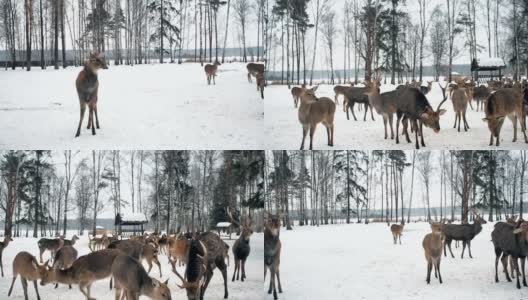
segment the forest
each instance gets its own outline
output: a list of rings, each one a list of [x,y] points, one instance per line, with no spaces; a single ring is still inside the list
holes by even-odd
[[[149,229],[158,232],[205,231],[215,227],[216,223],[229,220],[227,212],[236,212],[242,217],[252,219],[257,230],[261,230],[261,214],[264,207],[264,184],[263,179],[264,151],[61,151],[0,151],[0,197],[1,221],[5,224],[4,235],[16,237],[33,234],[32,237],[65,235],[67,230],[78,230],[80,235],[89,230],[94,237],[98,218],[102,215],[113,217],[122,212],[144,213],[150,221]],[[72,219],[79,225],[70,229]]]
[[[444,1],[414,0],[405,1],[399,0],[276,0],[267,10],[269,17],[269,48],[266,59],[270,70],[280,74],[280,84],[311,84],[318,78],[314,71],[324,70],[324,79],[332,84],[351,81],[370,80],[377,73],[383,73],[393,85],[413,78],[423,83],[424,66],[433,66],[435,77],[448,76],[450,82],[455,62],[471,65],[474,59],[482,57],[498,57],[507,62],[512,78],[517,80],[528,72],[528,0],[499,1],[485,0],[448,0]]]
[[[25,67],[29,72],[34,65],[43,69],[49,66],[59,69],[72,65],[82,65],[84,60],[91,51],[95,50],[106,53],[108,59],[113,61],[115,65],[130,65],[159,62],[183,63],[184,61],[205,62],[232,60],[229,56],[229,48],[241,50],[235,56],[245,62],[259,60],[264,56],[266,37],[266,16],[265,5],[268,0],[133,0],[0,0],[0,49],[5,50],[3,60],[6,68]]]
[[[266,157],[265,175],[266,193],[265,202],[267,211],[283,215],[283,224],[288,230],[295,226],[316,226],[341,223],[398,222],[407,223],[418,218],[424,221],[455,220],[466,222],[474,215],[469,212],[478,211],[490,221],[504,220],[506,216],[523,216],[527,191],[528,151],[371,151],[268,151]],[[411,210],[418,211],[411,215]]]

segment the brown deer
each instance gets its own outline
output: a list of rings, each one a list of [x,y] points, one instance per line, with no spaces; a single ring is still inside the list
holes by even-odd
[[[38,246],[40,254],[40,256],[39,254],[41,264],[43,261],[42,255],[43,255],[46,250],[47,250],[51,252],[51,258],[55,257],[55,253],[62,247],[64,246],[64,240],[62,237],[58,239],[53,239],[41,238],[38,242]]]
[[[201,298],[203,299],[204,295],[209,283],[213,276],[213,272],[215,268],[218,268],[221,272],[224,282],[224,298],[227,299],[228,297],[227,276],[227,266],[225,262],[225,258],[226,246],[225,242],[216,234],[211,232],[205,232],[197,236],[199,242],[205,246],[206,252],[203,256],[207,258],[206,263],[205,277],[201,292]],[[190,260],[186,263],[190,265]]]
[[[94,282],[108,278],[112,275],[112,264],[117,257],[124,254],[120,250],[114,249],[104,249],[80,257],[74,262],[70,268],[64,270],[47,268],[46,267],[41,277],[41,285],[43,286],[52,283],[59,283],[69,285],[75,284],[79,285],[79,289],[86,298],[88,300],[95,300],[91,296],[91,287]]]
[[[264,73],[265,69],[265,65],[263,64],[253,63],[249,63],[247,64],[248,78],[248,82],[251,83],[252,83],[252,76],[258,77],[256,76],[260,73]]]
[[[340,95],[343,96],[344,100],[343,101],[343,111],[346,112],[346,108],[345,107],[347,100],[346,96],[346,92],[350,87],[354,87],[354,83],[350,83],[350,86],[344,86],[338,85],[334,87],[335,99],[336,106],[337,105],[339,105],[339,98],[338,98]]]
[[[441,274],[440,269],[440,264],[441,260],[443,243],[442,235],[439,231],[434,231],[425,236],[422,244],[423,246],[427,263],[427,275],[426,280],[427,284],[430,284],[431,276],[431,272],[434,265],[435,277],[439,279],[440,284],[443,283]]]
[[[71,246],[65,246],[61,248],[56,252],[53,262],[52,269],[64,270],[70,268],[78,257],[78,253],[76,249]],[[56,289],[58,286],[58,282],[55,286]],[[71,290],[71,284],[69,287],[70,287]]]
[[[103,234],[101,238],[96,237],[92,238],[89,242],[89,247],[92,252],[106,248],[109,244],[109,240],[106,234]]]
[[[80,107],[80,118],[77,132],[75,137],[79,137],[81,133],[81,128],[87,105],[89,109],[88,129],[92,129],[92,135],[96,135],[96,126],[98,130],[100,128],[97,105],[98,101],[98,90],[99,86],[98,75],[98,70],[108,68],[104,55],[101,53],[92,53],[86,61],[85,60],[84,68],[79,74],[76,81],[76,87],[79,99]],[[94,114],[96,122],[94,127]]]
[[[210,278],[208,280],[209,270],[209,260],[207,248],[203,242],[196,237],[193,237],[189,242],[189,247],[187,255],[188,257],[188,263],[186,266],[183,277],[177,270],[176,265],[176,261],[171,258],[172,270],[182,282],[182,284],[177,286],[184,290],[185,288],[188,300],[196,300],[203,299],[205,291],[209,282]],[[227,298],[227,284],[226,287],[226,293],[225,298]],[[212,277],[212,270],[211,275]]]
[[[155,263],[158,267],[160,275],[161,278],[162,276],[162,272],[160,263],[158,257],[158,250],[153,243],[148,243],[144,245],[142,254],[142,258],[147,261],[147,263],[149,267],[147,273],[148,271],[149,274],[152,269],[153,263]]]
[[[245,224],[241,224],[233,218],[230,212],[228,211],[229,218],[231,219],[231,222],[241,229],[240,236],[235,242],[232,248],[232,250],[235,262],[235,269],[233,273],[232,281],[235,281],[235,275],[237,280],[241,279],[242,283],[246,278],[245,269],[245,264],[248,257],[250,253],[250,238],[253,232],[252,230],[251,219],[245,222]],[[241,278],[240,275],[241,271],[242,273]]]
[[[401,240],[402,232],[404,228],[404,224],[402,221],[402,224],[392,224],[391,227],[390,227],[393,238],[394,244],[397,244],[398,239],[401,246]]]
[[[464,129],[466,133],[469,128],[466,118],[466,114],[469,101],[469,97],[467,93],[465,88],[456,85],[453,90],[452,95],[452,101],[454,110],[456,115],[455,119],[455,123],[453,128],[457,128],[457,121],[458,123],[458,132],[460,132],[461,123],[463,119],[464,125]]]
[[[211,81],[216,85],[215,79],[217,75],[218,66],[222,65],[221,64],[221,63],[217,61],[213,64],[207,64],[204,68],[204,69],[206,73],[208,85],[211,85]]]
[[[379,114],[383,116],[384,125],[385,131],[385,139],[388,139],[387,124],[389,122],[391,133],[391,139],[394,139],[393,121],[394,115],[397,111],[397,98],[398,90],[380,94],[380,82],[378,78],[372,84],[367,87],[367,91],[366,93],[369,99],[370,106]]]
[[[304,89],[301,94],[301,104],[299,108],[298,115],[299,120],[303,128],[303,135],[301,147],[301,150],[304,150],[305,141],[308,130],[310,133],[310,150],[313,150],[313,139],[317,125],[321,123],[327,128],[328,145],[333,147],[334,143],[334,120],[336,109],[335,103],[330,98],[318,98],[315,96],[315,92],[318,88],[318,86],[311,89]]]
[[[517,142],[517,123],[519,122],[524,136],[525,142],[528,143],[528,138],[525,125],[523,121],[525,118],[525,111],[523,107],[523,99],[521,93],[516,89],[511,88],[509,89],[502,89],[497,91],[488,98],[485,109],[486,117],[482,120],[488,123],[488,127],[491,133],[490,138],[490,146],[493,146],[494,142],[494,138],[496,138],[496,146],[500,146],[500,134],[505,118],[507,117],[512,121],[514,130],[514,137],[513,142]]]
[[[474,87],[469,87],[469,96],[476,102],[477,110],[477,111],[482,110],[484,110],[485,103],[491,94],[491,92],[488,87],[484,86],[480,85],[482,86]]]
[[[11,241],[13,241],[14,240],[10,237],[12,236],[5,236],[3,242],[0,242],[0,264],[1,276],[4,277],[3,267],[2,256],[4,249],[7,248],[7,247]]]
[[[305,88],[306,90],[306,85],[304,84],[300,87],[294,87],[291,89],[291,93],[294,101],[294,107],[297,108],[298,108],[299,103],[301,98],[300,98],[302,93]]]
[[[79,237],[77,235],[73,235],[72,239],[71,240],[65,239],[63,237],[64,242],[64,246],[74,246],[77,240],[79,240]]]
[[[190,241],[180,232],[176,237],[170,237],[168,245],[168,254],[169,260],[172,258],[181,266],[185,265],[187,258],[186,258],[188,250],[190,245]]]
[[[28,280],[33,282],[37,297],[38,300],[40,300],[40,296],[38,291],[37,280],[41,279],[43,274],[47,271],[45,265],[39,265],[36,258],[28,252],[23,251],[18,253],[15,257],[13,263],[13,279],[8,293],[8,297],[10,297],[12,293],[13,287],[17,277],[20,275],[22,285],[24,294],[25,300],[28,300],[28,295],[27,290]]]
[[[282,294],[282,287],[280,279],[280,263],[281,243],[279,235],[280,235],[281,220],[280,216],[269,214],[265,215],[264,242],[264,261],[265,265],[264,274],[264,279],[266,278],[267,270],[270,269],[270,283],[268,293],[270,295],[273,291],[274,300],[278,300],[277,289],[275,280],[277,280],[278,286],[278,292]]]
[[[115,299],[118,299],[122,291],[124,296],[128,299],[139,299],[139,296],[146,296],[154,300],[171,300],[171,292],[167,285],[168,283],[168,279],[163,283],[149,276],[142,265],[138,261],[131,257],[126,255],[119,255],[113,262],[111,268],[112,277],[114,278],[116,290]]]

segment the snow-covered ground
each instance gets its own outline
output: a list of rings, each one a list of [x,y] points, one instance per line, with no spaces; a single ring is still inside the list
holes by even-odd
[[[248,83],[244,64],[238,63],[220,65],[215,85],[208,86],[205,73],[199,64],[187,63],[180,65],[174,64],[138,65],[133,67],[121,66],[100,71],[99,112],[101,127],[95,138],[86,130],[88,111],[84,121],[83,130],[79,139],[74,138],[79,119],[79,104],[74,82],[81,68],[71,68],[57,71],[50,68],[44,71],[36,67],[30,72],[15,70],[0,70],[0,148],[9,149],[161,149],[218,149],[262,149],[263,103],[254,84]]]
[[[251,252],[246,264],[247,281],[243,282],[239,281],[231,282],[234,269],[234,259],[230,249],[230,265],[228,269],[228,283],[229,299],[235,300],[258,299],[262,297],[261,289],[262,283],[263,265],[262,261],[263,253],[263,234],[254,234],[251,238]],[[11,298],[6,297],[12,280],[12,262],[17,253],[21,251],[27,251],[38,257],[39,252],[37,244],[38,239],[30,238],[17,238],[4,250],[3,259],[5,277],[0,279],[0,299],[24,299],[20,276],[16,281]],[[76,285],[71,291],[65,285],[59,285],[59,289],[54,289],[54,285],[48,285],[43,287],[39,285],[39,292],[43,300],[85,299]],[[159,258],[162,268],[163,282],[168,278],[172,299],[179,300],[187,299],[186,292],[175,285],[182,283],[172,271],[166,255],[162,254]],[[222,274],[216,269],[205,295],[205,299],[223,299],[224,291]],[[94,282],[91,290],[92,296],[99,300],[114,299],[115,291],[109,291],[109,279]],[[85,234],[74,246],[79,252],[79,256],[89,253],[88,240]],[[28,285],[28,293],[29,299],[37,299],[31,281]],[[149,275],[160,280],[158,268],[154,265]],[[231,247],[235,240],[225,240]],[[45,252],[44,259],[49,258],[49,252]],[[179,269],[180,274],[184,271],[183,267]],[[140,299],[149,299],[144,296]],[[143,265],[148,268],[145,261]],[[69,239],[73,233],[69,233]]]
[[[331,149],[374,149],[399,150],[414,149],[414,136],[410,137],[413,143],[407,143],[404,137],[400,139],[400,145],[396,144],[394,140],[384,140],[384,133],[383,118],[374,111],[375,122],[371,119],[369,110],[367,121],[363,122],[364,110],[358,112],[358,105],[355,106],[355,112],[358,122],[354,121],[351,114],[348,122],[342,107],[343,97],[340,95],[335,120],[335,127],[334,148],[326,146],[326,130],[320,123],[314,136],[314,149],[318,150]],[[266,91],[265,112],[265,121],[266,149],[282,149],[295,150],[300,148],[302,137],[302,128],[298,120],[298,113],[294,106],[291,94],[286,86],[276,85],[269,85]],[[473,103],[475,110],[468,109],[467,118],[470,129],[467,133],[463,131],[463,125],[460,133],[453,127],[455,119],[452,103],[449,99],[442,107],[447,109],[447,114],[441,117],[440,123],[441,129],[440,134],[435,134],[430,128],[424,128],[426,149],[445,150],[470,150],[497,149],[489,146],[490,133],[486,123],[482,120],[485,116],[481,110],[477,112],[475,103]],[[506,119],[501,134],[501,144],[500,149],[513,149],[528,148],[519,129],[518,136],[518,142],[512,144],[513,136],[513,127],[510,121]],[[443,99],[441,88],[434,82],[432,91],[426,96],[435,110]],[[318,97],[327,97],[334,99],[335,94],[331,85],[321,85],[316,93]],[[395,86],[383,85],[380,91],[385,92],[395,89]]]
[[[279,299],[291,300],[302,299],[463,299],[508,299],[515,300],[528,298],[528,288],[516,289],[515,284],[506,282],[500,266],[499,283],[494,283],[494,268],[495,256],[490,236],[494,224],[484,224],[482,232],[476,236],[472,243],[473,259],[468,258],[466,249],[465,258],[460,260],[461,248],[452,247],[456,258],[442,257],[441,270],[444,283],[440,285],[437,279],[432,276],[430,285],[426,285],[426,262],[422,245],[423,237],[431,231],[428,223],[412,223],[406,225],[402,238],[402,245],[394,245],[391,232],[386,224],[372,223],[368,225],[361,224],[337,225],[316,227],[295,227],[293,231],[281,230],[282,253],[281,258],[281,279],[284,293],[279,295]],[[264,285],[264,291],[268,292],[269,274]],[[266,295],[265,300],[273,299],[273,295]]]

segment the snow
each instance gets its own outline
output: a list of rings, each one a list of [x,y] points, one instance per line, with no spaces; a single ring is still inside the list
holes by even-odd
[[[231,223],[229,222],[219,222],[216,227],[219,228],[226,228],[231,226]]]
[[[485,57],[480,57],[482,58],[478,58],[477,62],[479,67],[506,67],[506,64],[502,58],[492,57],[493,58]]]
[[[349,149],[363,149],[410,150],[414,149],[414,136],[410,137],[413,143],[407,143],[404,136],[400,138],[400,145],[396,144],[394,140],[384,140],[383,118],[374,111],[375,122],[370,118],[370,109],[365,123],[363,120],[364,110],[358,111],[358,105],[355,106],[355,112],[358,122],[354,121],[351,114],[348,122],[342,106],[344,98],[340,95],[335,118],[334,148],[326,146],[326,130],[322,124],[318,125],[314,138],[314,150]],[[290,92],[286,86],[276,85],[269,85],[266,92],[265,111],[265,121],[266,149],[275,149],[296,150],[300,148],[302,137],[302,128],[298,120],[298,112],[294,107],[293,99]],[[464,132],[462,125],[460,134],[454,127],[455,115],[452,103],[449,99],[442,107],[448,111],[440,120],[441,131],[438,135],[428,128],[424,128],[426,150],[493,150],[498,148],[489,146],[490,132],[486,123],[482,120],[485,116],[483,111],[476,112],[476,102],[472,103],[474,110],[468,107],[467,120],[470,128],[468,132]],[[501,133],[501,144],[499,149],[511,149],[528,148],[528,144],[523,143],[522,131],[518,131],[518,141],[513,144],[513,127],[510,120],[505,120]],[[444,97],[438,83],[433,83],[433,90],[426,96],[435,110]],[[332,85],[321,85],[316,93],[318,97],[327,97],[331,99],[335,96]],[[394,85],[382,85],[381,91],[385,92],[396,89]],[[433,79],[431,78],[424,78],[424,82]],[[309,136],[307,136],[307,146],[309,141]],[[394,125],[394,131],[396,122],[395,116]]]
[[[280,271],[283,293],[279,295],[279,299],[295,300],[300,299],[456,299],[502,299],[515,300],[528,298],[528,287],[517,290],[514,284],[506,282],[501,265],[499,271],[499,283],[494,282],[494,268],[495,256],[490,235],[494,225],[490,223],[483,225],[483,231],[472,240],[473,259],[468,258],[466,248],[465,259],[460,259],[461,247],[456,249],[453,241],[452,248],[456,258],[442,257],[441,270],[444,284],[440,285],[437,279],[432,275],[430,286],[426,284],[426,262],[422,245],[423,237],[431,231],[428,223],[412,223],[405,226],[402,238],[402,245],[394,245],[391,232],[386,224],[366,224],[334,225],[317,227],[295,227],[293,231],[281,230],[281,240],[282,246]],[[269,283],[269,273],[263,288],[266,293]],[[265,300],[273,299],[272,295],[266,295]]]
[[[134,213],[128,212],[126,213],[121,213],[121,218],[122,222],[148,222],[148,220],[144,213]]]
[[[261,293],[263,266],[262,262],[263,252],[263,234],[254,234],[250,237],[251,252],[246,264],[247,281],[243,282],[239,281],[231,282],[234,269],[234,259],[230,248],[230,265],[228,269],[228,282],[229,300],[258,299],[262,297]],[[5,277],[0,279],[0,299],[24,300],[24,296],[19,277],[16,282],[11,297],[7,299],[7,295],[12,279],[12,262],[17,253],[21,251],[27,251],[38,257],[39,252],[36,238],[15,238],[4,251],[3,260]],[[85,299],[75,285],[71,291],[67,286],[60,285],[58,289],[54,289],[54,285],[40,286],[40,283],[38,287],[41,299],[52,300]],[[168,277],[172,299],[177,300],[187,299],[185,291],[175,285],[182,283],[172,271],[166,255],[162,254],[159,257],[163,274],[161,278],[164,282]],[[205,295],[206,299],[218,300],[223,299],[224,292],[222,276],[218,269],[215,269],[213,277]],[[99,300],[114,300],[115,291],[109,291],[109,278],[94,283],[91,290],[93,297]],[[81,236],[74,246],[79,252],[79,256],[90,253],[88,246],[88,240],[87,236]],[[28,299],[36,299],[33,284],[28,283]],[[158,269],[155,265],[149,275],[160,280]],[[235,241],[225,240],[231,247]],[[49,251],[43,256],[46,261],[49,257]],[[69,239],[76,232],[68,232]],[[180,274],[184,271],[183,267],[177,269]],[[149,268],[145,261],[144,267]],[[146,296],[139,299],[148,299]]]
[[[79,105],[75,85],[77,75],[81,69],[73,67],[63,70],[33,68],[31,72],[16,70],[0,70],[0,148],[9,149],[143,149],[165,150],[170,149],[192,150],[207,149],[227,150],[234,149],[262,149],[263,103],[254,84],[248,84],[244,63],[222,64],[219,68],[216,85],[208,86],[205,73],[199,64],[187,63],[181,65],[176,64],[123,66],[112,66],[107,70],[101,70],[99,74],[100,87],[98,107],[101,127],[94,138],[86,128],[88,118],[86,114],[80,139],[74,137],[79,119]]]

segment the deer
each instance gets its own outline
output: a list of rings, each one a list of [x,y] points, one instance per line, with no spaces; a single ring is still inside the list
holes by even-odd
[[[52,269],[57,270],[57,269],[62,270],[64,270],[70,268],[78,257],[78,253],[76,249],[71,246],[64,246],[57,251],[53,260],[53,262]],[[58,282],[55,286],[56,289],[58,286]],[[70,290],[71,289],[71,285],[69,285]]]
[[[420,84],[419,88],[421,92],[425,95],[427,95],[430,91],[431,93],[433,81],[427,81],[427,87],[423,86]]]
[[[482,86],[474,87],[469,87],[469,95],[476,103],[477,108],[477,112],[481,110],[484,110],[485,103],[488,98],[491,94],[491,92],[489,88],[485,86],[481,85]]]
[[[454,110],[456,115],[455,119],[455,123],[453,128],[457,128],[457,121],[458,123],[458,132],[462,131],[461,130],[461,126],[462,118],[464,123],[464,129],[466,133],[469,128],[466,118],[466,114],[469,101],[469,95],[467,94],[465,89],[456,85],[451,96]]]
[[[463,260],[466,246],[467,245],[470,258],[473,258],[471,252],[471,242],[477,234],[478,235],[482,230],[482,225],[487,223],[483,218],[478,215],[475,215],[474,224],[448,224],[444,225],[442,231],[444,235],[445,239],[444,250],[444,256],[447,256],[446,247],[447,246],[451,254],[452,258],[454,257],[451,247],[452,240],[458,241],[462,241],[463,249],[461,256]]]
[[[71,240],[65,239],[63,237],[64,245],[65,246],[74,246],[77,240],[79,240],[79,237],[77,235],[73,235]]]
[[[167,285],[168,283],[168,278],[165,282],[161,282],[149,276],[140,262],[130,256],[124,255],[120,255],[114,259],[111,268],[112,277],[114,278],[116,290],[115,299],[119,299],[120,294],[126,295],[126,299],[139,299],[139,296],[146,296],[154,300],[171,300],[171,292]]]
[[[252,63],[248,63],[246,67],[248,71],[248,75],[247,75],[249,84],[250,83],[252,83],[252,76],[258,77],[256,76],[260,73],[264,73],[265,69],[265,65],[264,64]]]
[[[95,237],[90,240],[89,243],[89,248],[92,252],[95,251],[106,248],[108,246],[109,242],[109,240],[106,234],[106,233],[99,238]]]
[[[160,263],[158,257],[158,250],[153,243],[146,243],[143,248],[142,257],[145,261],[146,260],[149,267],[147,273],[151,273],[152,268],[154,262],[158,267],[160,275],[161,278],[162,276],[162,272]]]
[[[427,261],[427,275],[426,280],[427,284],[430,284],[431,278],[431,274],[433,266],[435,271],[435,278],[438,278],[441,285],[443,283],[440,268],[442,253],[443,240],[441,232],[437,231],[433,231],[433,232],[426,235],[423,240],[422,245],[424,249],[426,261]]]
[[[253,232],[251,228],[251,220],[245,222],[245,224],[241,224],[233,218],[230,212],[228,210],[228,215],[232,223],[241,229],[240,236],[235,242],[232,248],[232,251],[235,262],[235,269],[233,273],[232,281],[235,282],[235,275],[237,280],[241,279],[242,283],[246,278],[245,270],[245,266],[246,260],[250,253],[250,238]],[[240,272],[242,272],[241,278],[240,276]]]
[[[380,82],[378,78],[373,84],[369,86],[366,93],[368,97],[370,105],[377,113],[383,116],[384,125],[385,131],[385,139],[388,139],[387,124],[389,122],[391,133],[391,139],[394,139],[393,121],[394,115],[397,111],[397,96],[398,92],[397,90],[381,94],[380,93]]]
[[[277,292],[276,279],[278,284],[278,292],[282,294],[282,287],[280,279],[280,259],[281,247],[280,234],[281,220],[280,216],[268,214],[265,216],[264,241],[264,262],[265,266],[264,273],[264,281],[266,278],[267,270],[270,269],[270,282],[268,292],[270,295],[273,291],[274,300],[278,300]]]
[[[206,255],[203,257],[207,257],[206,264],[205,276],[204,281],[201,292],[201,298],[203,299],[206,290],[213,275],[214,268],[218,268],[221,272],[224,282],[224,298],[227,299],[228,297],[227,276],[227,266],[225,262],[225,258],[226,246],[225,242],[216,234],[211,232],[204,232],[206,233],[199,234],[196,238],[204,245],[206,250]],[[188,265],[191,262],[187,262]]]
[[[4,277],[3,267],[2,256],[4,250],[9,244],[9,243],[13,241],[13,240],[10,235],[6,235],[8,236],[5,236],[3,242],[0,242],[0,264],[1,276]]]
[[[189,247],[187,252],[188,262],[186,265],[185,271],[183,276],[177,271],[176,262],[173,258],[171,258],[172,272],[183,282],[178,287],[186,290],[188,300],[196,300],[203,299],[205,291],[209,282],[208,277],[210,268],[208,251],[204,243],[197,237],[193,237],[189,242]],[[224,297],[227,298],[227,293]],[[226,287],[226,294],[227,292],[227,285]]]
[[[103,53],[91,53],[87,60],[85,62],[83,70],[79,74],[76,80],[76,85],[80,106],[80,118],[78,127],[75,138],[78,138],[81,133],[81,128],[87,105],[89,109],[89,116],[87,130],[91,129],[94,136],[96,135],[96,127],[100,130],[100,124],[99,122],[97,105],[98,101],[98,91],[99,87],[98,72],[101,69],[109,69]],[[94,127],[94,114],[96,123]]]
[[[169,262],[171,258],[175,260],[181,266],[185,265],[187,259],[187,255],[188,249],[190,245],[190,241],[181,233],[180,233],[175,237],[170,238],[168,244],[168,252]]]
[[[394,243],[396,246],[398,239],[401,246],[401,238],[403,229],[405,224],[403,222],[400,224],[392,224],[390,228],[390,229],[392,233]]]
[[[343,112],[346,112],[346,98],[345,94],[347,90],[351,87],[354,87],[354,83],[350,83],[350,86],[344,86],[338,85],[334,87],[335,97],[335,101],[336,105],[339,105],[339,101],[338,97],[341,95],[342,95],[344,99],[343,102]]]
[[[264,99],[265,80],[264,72],[260,72],[256,74],[257,91],[260,91],[261,95],[261,98]]]
[[[432,129],[433,129],[435,133],[440,133],[440,117],[446,113],[446,109],[441,109],[442,105],[447,101],[446,88],[440,86],[443,93],[443,100],[435,111],[425,96],[418,89],[405,87],[398,89],[397,112],[396,133],[399,133],[399,124],[402,120],[404,127],[404,132],[408,143],[411,143],[406,127],[407,120],[410,121],[415,133],[415,143],[416,149],[420,149],[420,145],[418,141],[418,136],[421,135],[421,143],[422,147],[425,147],[423,129],[423,125]],[[396,134],[396,143],[399,144],[399,134]]]
[[[40,300],[40,296],[38,291],[37,280],[41,279],[46,270],[47,261],[45,265],[40,265],[35,257],[27,252],[23,251],[18,253],[15,257],[13,261],[13,279],[8,293],[8,297],[10,297],[12,293],[13,287],[17,277],[20,276],[24,294],[25,300],[28,300],[28,294],[27,290],[28,280],[33,282],[33,283],[38,300]]]
[[[355,104],[364,105],[365,110],[364,117],[364,121],[366,121],[369,108],[370,108],[372,121],[375,121],[372,107],[370,106],[369,99],[366,93],[371,86],[372,82],[365,82],[365,88],[357,87],[352,87],[348,88],[345,92],[345,101],[346,105],[347,120],[350,120],[349,112],[352,112],[352,117],[353,115],[355,121],[358,121],[355,115],[354,108]]]
[[[508,272],[508,259],[510,262],[512,274],[514,269],[517,274],[516,286],[519,290],[521,288],[520,281],[520,275],[518,261],[520,258],[523,276],[523,285],[528,287],[524,272],[525,259],[528,255],[528,223],[523,221],[516,226],[508,223],[502,222],[495,224],[494,229],[491,234],[496,256],[495,261],[495,282],[499,282],[498,273],[498,261],[501,260],[506,278],[508,282],[512,281]]]
[[[62,237],[58,239],[53,239],[41,238],[38,242],[38,246],[40,254],[39,256],[40,258],[40,263],[44,262],[42,256],[46,250],[50,251],[51,253],[51,258],[55,257],[55,253],[61,248],[63,247],[65,243],[63,238]]]
[[[303,128],[303,135],[301,147],[301,150],[304,150],[305,141],[308,130],[310,133],[310,150],[313,150],[313,138],[317,126],[320,122],[327,128],[328,144],[332,148],[334,144],[334,120],[336,109],[336,105],[331,99],[323,97],[324,98],[318,98],[315,96],[318,86],[311,89],[303,89],[301,95],[301,104],[298,111],[298,118]]]
[[[217,75],[218,66],[222,65],[221,64],[221,63],[217,61],[216,60],[214,64],[207,64],[204,68],[204,69],[206,73],[208,85],[211,85],[211,81],[216,85],[215,79]]]
[[[124,253],[119,250],[115,249],[103,249],[80,257],[74,262],[70,268],[63,270],[57,269],[53,269],[47,266],[41,276],[41,287],[51,283],[58,283],[70,285],[74,284],[78,285],[81,293],[85,296],[87,300],[95,300],[91,296],[91,287],[94,282],[108,278],[112,275],[112,266],[115,259]]]
[[[291,89],[291,93],[294,101],[294,106],[297,110],[301,95],[304,89],[306,89],[306,85],[304,84],[300,87],[294,87]]]
[[[516,89],[511,88],[509,89],[502,89],[497,91],[488,98],[485,108],[486,117],[482,120],[486,122],[491,133],[489,146],[493,146],[494,142],[494,138],[496,138],[496,147],[500,146],[500,134],[505,118],[507,117],[512,121],[514,130],[514,137],[513,142],[517,142],[517,123],[519,122],[521,126],[521,131],[523,132],[525,143],[528,143],[528,137],[526,131],[526,127],[523,121],[526,113],[523,104],[523,99],[521,93]]]

